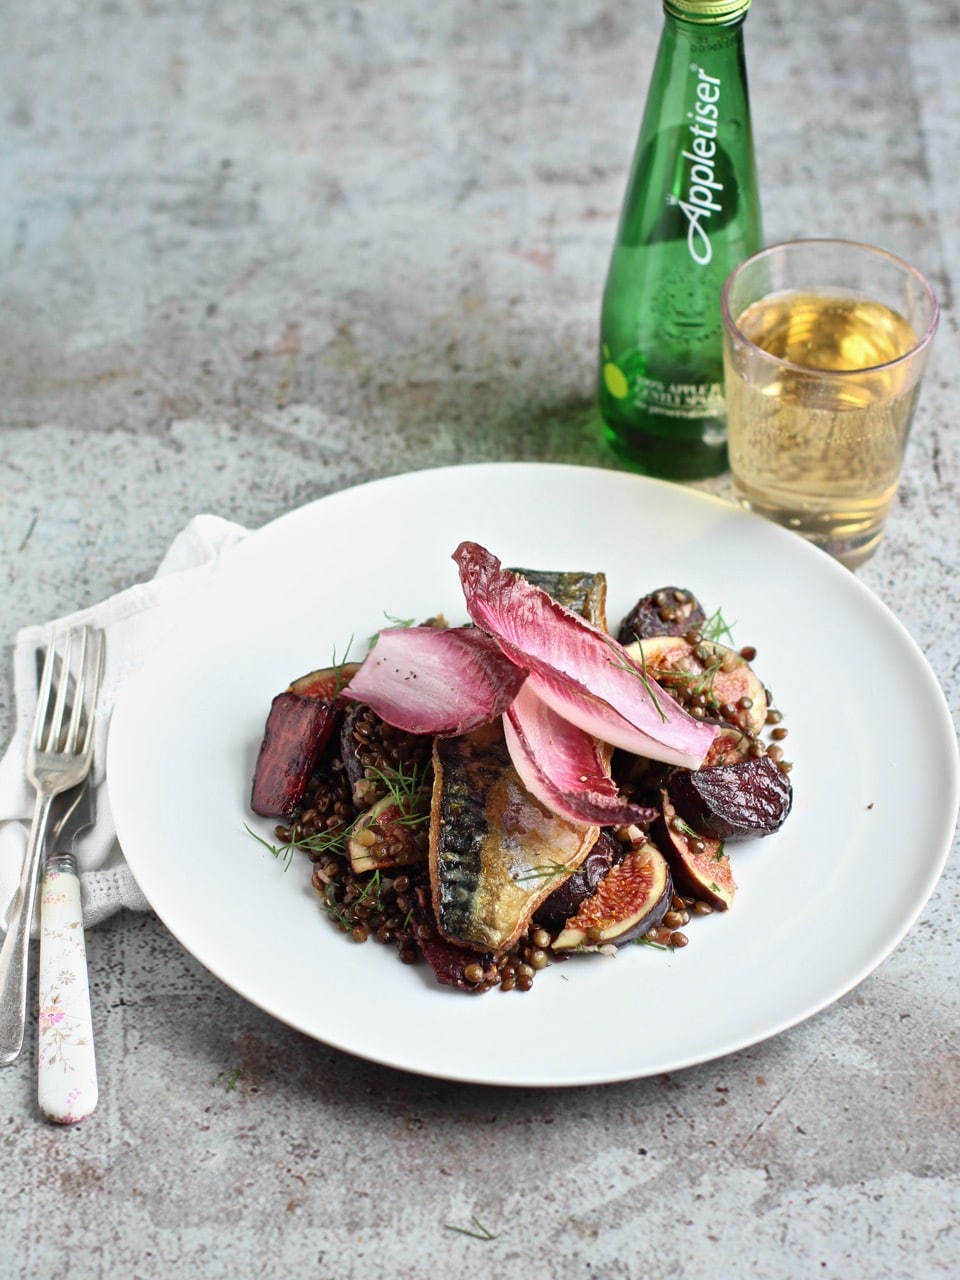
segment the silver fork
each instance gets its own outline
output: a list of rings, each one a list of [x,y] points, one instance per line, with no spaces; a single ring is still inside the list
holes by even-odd
[[[37,793],[32,824],[18,889],[12,904],[7,932],[0,953],[0,1066],[14,1062],[21,1052],[25,1028],[30,929],[34,913],[42,849],[52,801],[59,794],[78,784],[87,776],[92,762],[94,711],[103,669],[104,640],[102,631],[88,627],[67,631],[64,641],[55,635],[49,645],[41,678],[36,716],[27,755],[27,776]],[[68,697],[73,699],[68,711]]]

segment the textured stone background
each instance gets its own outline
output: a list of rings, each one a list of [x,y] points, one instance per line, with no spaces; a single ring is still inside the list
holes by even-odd
[[[0,616],[7,659],[15,628],[90,603],[151,574],[175,532],[200,509],[256,526],[305,501],[372,476],[461,461],[526,458],[606,464],[592,404],[598,301],[661,21],[654,0],[449,0],[444,5],[232,0],[37,0],[4,7],[0,62],[0,464]],[[74,1131],[51,1131],[37,1119],[30,1057],[0,1075],[4,1275],[258,1276],[665,1277],[897,1277],[960,1274],[960,1054],[955,861],[916,928],[878,973],[813,1021],[751,1051],[665,1078],[560,1093],[463,1087],[413,1078],[357,1061],[281,1027],[206,974],[152,916],[120,916],[88,937],[103,1099],[94,1117]],[[939,292],[944,314],[887,543],[859,576],[894,609],[928,655],[955,714],[960,706],[957,325],[960,10],[954,0],[757,1],[748,20],[748,52],[767,240],[836,233],[877,243],[921,265]],[[0,731],[12,725],[9,661],[0,662]],[[498,1236],[484,1243],[449,1230],[474,1214]],[[840,912],[869,910],[869,886]],[[220,1073],[242,1069],[232,1091]]]

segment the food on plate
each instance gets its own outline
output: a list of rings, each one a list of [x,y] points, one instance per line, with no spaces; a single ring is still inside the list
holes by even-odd
[[[525,680],[526,672],[506,657],[493,639],[472,627],[448,628],[426,626],[382,630],[374,647],[345,690],[346,696],[368,705],[393,726],[414,733],[457,735],[489,723],[507,711]],[[464,697],[464,689],[469,689],[471,697]]]
[[[737,886],[734,880],[729,857],[721,840],[708,837],[695,830],[677,815],[667,792],[661,793],[662,811],[653,826],[651,834],[670,857],[678,887],[714,908],[727,911],[732,905]]]
[[[691,631],[699,631],[707,620],[700,602],[689,592],[681,588],[672,586],[661,588],[640,598],[621,623],[617,636],[622,644],[628,645],[639,639],[660,635],[683,635]]]
[[[510,949],[527,930],[534,913],[550,893],[555,882],[578,868],[595,842],[601,828],[574,822],[554,812],[528,791],[512,763],[500,722],[494,722],[459,738],[436,738],[433,758],[434,774],[429,849],[429,872],[433,908],[439,933],[453,944],[498,953]]]
[[[593,846],[578,869],[555,886],[551,885],[551,892],[535,913],[534,922],[555,933],[559,932],[568,919],[576,916],[582,904],[595,893],[604,877],[624,855],[624,847],[609,828],[602,828]]]
[[[765,688],[742,655],[722,644],[699,636],[695,644],[687,636],[660,635],[638,639],[626,646],[626,652],[662,687],[673,692],[682,699],[687,688],[694,685],[701,707],[709,707],[726,722],[748,733],[758,734],[765,725],[768,708]]]
[[[555,951],[594,950],[611,943],[619,946],[644,934],[661,923],[673,900],[673,882],[667,861],[652,841],[638,830],[627,851],[602,878],[594,892],[581,903],[575,915],[567,919],[551,945]]]
[[[792,800],[790,781],[767,754],[736,763],[705,767],[697,771],[676,771],[669,780],[667,790],[676,814],[692,828],[705,835],[728,841],[770,834],[780,829],[789,814]]]
[[[709,618],[692,592],[671,585],[640,598],[613,636],[607,631],[605,575],[506,569],[487,549],[466,541],[454,552],[470,625],[448,627],[443,619],[381,631],[364,661],[309,673],[277,696],[270,710],[254,777],[251,806],[258,815],[279,817],[274,854],[306,853],[313,864],[313,883],[331,920],[359,942],[371,937],[396,945],[401,961],[426,960],[438,982],[471,992],[529,990],[537,971],[576,952],[613,952],[631,941],[682,947],[690,917],[730,908],[736,891],[725,843],[774,833],[789,815],[792,790],[779,713],[753,668],[754,650],[732,648],[720,615]]]

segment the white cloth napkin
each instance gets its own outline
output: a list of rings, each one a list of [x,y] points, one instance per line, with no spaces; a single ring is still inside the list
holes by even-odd
[[[25,776],[26,750],[35,717],[37,693],[36,649],[47,645],[54,627],[87,624],[100,626],[106,633],[106,661],[97,714],[93,782],[97,789],[96,824],[78,838],[76,849],[80,872],[85,927],[94,926],[121,908],[146,910],[150,908],[126,863],[116,838],[105,775],[106,742],[110,715],[120,689],[150,655],[162,649],[176,619],[169,605],[193,589],[213,571],[223,553],[246,537],[248,530],[227,520],[206,514],[196,516],[175,538],[151,581],[133,586],[102,603],[43,625],[24,627],[16,636],[14,655],[16,718],[13,738],[0,763],[0,924],[5,931],[9,907],[18,885],[36,794]]]

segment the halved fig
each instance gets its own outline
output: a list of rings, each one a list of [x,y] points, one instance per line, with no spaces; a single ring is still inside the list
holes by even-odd
[[[428,792],[421,807],[416,800],[401,803],[392,795],[385,796],[363,813],[352,825],[346,847],[353,871],[358,874],[396,866],[411,866],[427,860],[429,831]]]
[[[332,702],[287,690],[273,698],[256,763],[251,796],[251,809],[260,816],[287,817],[297,809],[309,779],[333,731],[337,715]]]
[[[714,641],[703,640],[692,646],[684,637],[654,636],[626,646],[627,653],[654,680],[666,689],[690,711],[699,706],[709,716],[715,716],[747,733],[758,734],[766,723],[768,704],[765,688],[748,663],[737,651]]]
[[[697,771],[677,770],[668,778],[667,789],[677,815],[699,833],[721,840],[733,840],[772,834],[780,828],[791,810],[792,787],[789,779],[767,755],[733,764],[706,768]]]
[[[359,669],[360,663],[345,663],[312,671],[294,680],[288,687],[288,691],[306,696],[331,700],[337,699],[352,677]]]
[[[708,751],[701,768],[738,764],[759,753],[762,748],[758,747],[759,739],[755,736],[728,724],[718,722],[718,734]]]
[[[591,897],[582,902],[576,914],[567,921],[551,947],[558,951],[593,949],[609,944],[620,946],[642,935],[658,924],[669,908],[673,893],[670,869],[659,849],[646,837],[642,837],[604,877]]]
[[[639,639],[660,635],[671,635],[684,636],[688,631],[697,629],[706,621],[706,616],[699,602],[691,592],[674,586],[668,586],[657,590],[641,598],[622,621],[618,635],[620,643],[627,646]]]
[[[665,850],[678,889],[710,903],[722,911],[730,908],[737,888],[722,841],[699,834],[677,814],[666,791],[662,795],[663,815],[654,825],[651,832]]]
[[[567,920],[576,915],[581,905],[595,893],[605,875],[625,854],[624,846],[606,829],[601,829],[596,842],[577,871],[573,873],[549,895],[534,914],[534,922],[550,930],[560,929]]]

